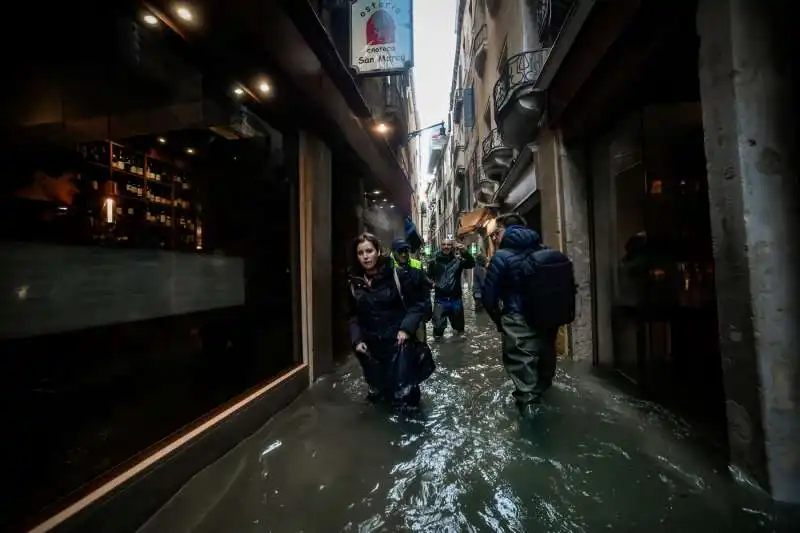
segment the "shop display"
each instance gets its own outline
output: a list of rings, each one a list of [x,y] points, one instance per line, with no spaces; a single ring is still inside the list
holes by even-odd
[[[103,141],[79,145],[79,151],[91,168],[86,177],[85,203],[93,233],[93,241],[106,245],[111,244],[134,247],[185,250],[199,250],[198,236],[200,224],[198,219],[200,207],[196,197],[197,189],[184,171],[169,163],[114,142]]]

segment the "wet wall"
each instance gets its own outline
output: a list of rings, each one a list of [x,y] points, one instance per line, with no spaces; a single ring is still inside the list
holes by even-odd
[[[714,248],[720,332],[732,461],[757,478],[779,500],[800,503],[800,361],[800,334],[798,310],[798,208],[796,98],[792,70],[790,17],[785,14],[786,2],[721,2],[701,0],[696,22],[700,35],[700,83],[708,167]]]

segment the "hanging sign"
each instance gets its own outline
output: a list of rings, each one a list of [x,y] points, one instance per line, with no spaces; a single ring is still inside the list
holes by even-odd
[[[350,44],[351,66],[359,75],[382,75],[407,72],[413,65],[413,0],[352,0],[350,17]]]

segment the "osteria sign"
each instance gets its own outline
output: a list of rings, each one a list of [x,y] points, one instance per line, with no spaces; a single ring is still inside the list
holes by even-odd
[[[353,0],[351,5],[350,36],[351,66],[359,74],[382,74],[404,72],[409,70],[413,65],[413,0]]]

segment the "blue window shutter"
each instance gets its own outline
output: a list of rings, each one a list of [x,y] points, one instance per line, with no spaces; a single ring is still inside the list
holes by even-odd
[[[464,118],[465,127],[473,128],[475,124],[474,88],[464,89],[463,96]]]

